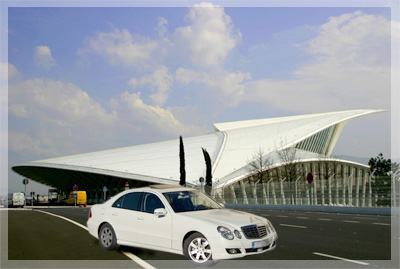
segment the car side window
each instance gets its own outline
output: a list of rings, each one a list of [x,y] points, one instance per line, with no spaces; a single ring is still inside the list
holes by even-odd
[[[145,193],[143,201],[143,206],[142,211],[144,212],[153,214],[155,209],[161,208],[165,208],[164,204],[162,202],[159,198],[159,197],[154,194],[150,193]]]
[[[119,208],[123,207],[122,206],[123,201],[125,197],[126,196],[123,196],[121,197],[116,201],[113,203],[112,207]]]
[[[140,209],[139,204],[140,206],[140,200],[142,193],[143,192],[132,192],[134,193],[129,193],[125,195],[120,198],[115,202],[114,201],[113,207],[115,207],[125,209],[138,211]]]

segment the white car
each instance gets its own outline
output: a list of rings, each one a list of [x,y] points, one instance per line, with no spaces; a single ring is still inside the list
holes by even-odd
[[[275,249],[278,236],[272,224],[265,218],[255,215],[225,208],[200,191],[194,189],[173,185],[154,185],[149,187],[128,190],[118,194],[102,204],[94,205],[90,210],[87,226],[90,234],[99,240],[101,246],[106,250],[114,250],[120,245],[130,246],[174,253],[183,255],[197,265],[208,265],[217,260],[243,257],[249,255],[263,253]]]

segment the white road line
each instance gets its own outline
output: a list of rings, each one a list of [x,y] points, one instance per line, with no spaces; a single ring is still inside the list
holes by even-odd
[[[320,218],[318,218],[318,220],[325,221],[332,221],[332,219]]]
[[[134,261],[141,266],[146,269],[154,269],[156,268],[152,266],[146,262],[135,255],[129,252],[121,251],[121,253],[122,253],[129,258]]]
[[[326,257],[339,260],[345,261],[358,264],[367,266],[368,265],[370,264],[368,263],[367,263],[359,261],[348,259],[340,257],[330,255],[316,252],[313,252],[313,254]]]
[[[57,217],[61,219],[65,220],[73,224],[74,224],[79,227],[86,230],[87,232],[88,230],[89,229],[85,226],[79,223],[65,217],[51,213],[45,211],[39,210],[35,210],[37,209],[33,210],[34,211],[35,211],[47,214],[52,216]]]
[[[146,269],[154,269],[156,268],[152,266],[146,262],[135,255],[129,252],[121,251],[122,255],[123,254],[141,266]],[[36,210],[32,210],[35,211],[47,214],[67,221],[79,227],[88,231],[88,228],[85,226],[79,223],[65,217],[51,213],[44,211],[35,209]]]
[[[279,215],[276,217],[287,218],[288,216],[283,215]]]
[[[386,223],[372,223],[374,225],[378,225],[389,226],[392,224]]]
[[[289,227],[296,228],[300,228],[305,229],[308,227],[304,226],[291,225],[287,224],[278,224],[281,226]]]
[[[360,219],[373,220],[377,220],[377,218],[362,217],[361,217],[353,217],[356,219]]]
[[[295,218],[302,219],[310,219],[307,217],[297,217]]]
[[[361,223],[358,221],[344,220],[343,220],[343,222],[350,223]]]

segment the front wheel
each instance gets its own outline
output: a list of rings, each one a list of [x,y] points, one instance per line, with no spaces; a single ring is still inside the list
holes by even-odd
[[[211,247],[207,239],[200,233],[194,233],[185,240],[184,245],[184,254],[187,259],[192,261],[195,264],[199,266],[208,266],[214,264],[214,262],[212,259],[212,252]]]
[[[118,248],[117,239],[114,231],[110,224],[106,223],[102,225],[99,232],[99,240],[101,247],[105,250],[109,251],[114,250]]]

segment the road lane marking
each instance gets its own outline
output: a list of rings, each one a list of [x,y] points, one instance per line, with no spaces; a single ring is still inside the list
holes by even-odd
[[[309,217],[297,217],[295,218],[302,219],[309,219]]]
[[[146,262],[130,252],[120,251],[123,254],[141,266],[146,269],[155,269],[155,268]],[[35,211],[47,214],[67,221],[87,231],[88,231],[88,228],[85,226],[79,223],[65,217],[48,212],[36,209],[32,211]]]
[[[356,219],[360,219],[373,220],[377,220],[377,218],[362,217],[361,217],[353,217]]]
[[[65,217],[58,215],[48,212],[40,210],[34,209],[36,210],[32,210],[35,211],[43,213],[56,217],[60,218],[69,222],[76,225],[77,226],[88,231],[88,228],[85,226],[79,223]]]
[[[283,215],[279,215],[276,217],[287,218],[289,216]]]
[[[293,225],[285,224],[278,224],[281,226],[289,227],[296,228],[300,228],[305,229],[308,227],[304,226]]]
[[[343,220],[343,222],[350,223],[361,223],[358,221],[344,220]]]
[[[372,223],[374,225],[378,225],[389,226],[392,224],[386,223]]]
[[[154,269],[156,268],[152,266],[146,262],[135,255],[129,252],[121,251],[121,253],[122,253],[129,258],[134,261],[141,266],[146,269]]]
[[[359,261],[349,259],[335,256],[330,255],[316,252],[313,252],[313,254],[321,256],[330,258],[340,260],[349,262],[358,264],[368,266],[366,265],[370,265],[371,264]]]
[[[318,220],[325,221],[332,221],[332,219],[320,218],[318,218]]]

